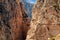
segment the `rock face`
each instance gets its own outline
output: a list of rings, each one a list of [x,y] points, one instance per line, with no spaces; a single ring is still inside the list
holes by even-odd
[[[28,32],[28,34],[26,40],[49,40],[53,37],[54,37],[59,34],[60,34],[60,0],[37,0],[37,4],[35,5],[33,9],[32,16],[31,27],[30,25],[31,28]],[[55,39],[54,38],[54,40],[55,40]],[[60,39],[59,38],[59,40],[60,40]]]
[[[30,20],[27,15],[23,5],[24,4],[20,3],[20,0],[1,0],[3,1],[0,0],[0,40],[25,40],[27,34],[28,28],[29,30]]]
[[[21,0],[22,3],[23,1],[26,11],[27,15],[31,18],[32,18],[32,11],[34,4],[26,2],[26,0]]]

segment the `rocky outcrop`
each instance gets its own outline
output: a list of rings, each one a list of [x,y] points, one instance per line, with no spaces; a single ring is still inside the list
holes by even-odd
[[[32,16],[31,27],[30,25],[31,28],[28,32],[28,34],[26,40],[50,40],[52,39],[51,38],[56,37],[59,33],[60,35],[60,5],[59,7],[60,3],[59,1],[60,1],[60,0],[41,0],[37,0],[37,4],[35,5],[33,9]],[[60,39],[53,39],[51,40],[60,40]]]
[[[0,0],[0,40],[25,40],[27,33],[27,32],[29,28],[30,23],[30,19],[27,15],[23,5],[24,4],[20,3],[20,0],[1,0],[3,1]]]

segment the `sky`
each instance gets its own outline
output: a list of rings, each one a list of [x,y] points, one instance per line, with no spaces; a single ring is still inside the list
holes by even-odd
[[[35,4],[36,2],[36,0],[26,0],[26,2]]]

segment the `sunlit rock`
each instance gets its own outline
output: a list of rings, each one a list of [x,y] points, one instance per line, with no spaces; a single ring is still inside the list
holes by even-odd
[[[60,35],[60,12],[59,3],[60,5],[59,0],[37,0],[37,4],[34,6],[32,14],[32,19],[30,27],[32,28],[28,31],[28,34],[26,40],[50,40],[48,38],[54,37],[58,35],[59,33]]]

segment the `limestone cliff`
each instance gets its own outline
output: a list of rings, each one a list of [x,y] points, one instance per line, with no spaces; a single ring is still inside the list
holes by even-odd
[[[59,33],[60,35],[60,0],[37,0],[37,2],[33,9],[32,15],[32,19],[30,27],[32,28],[28,31],[28,34],[26,40],[49,40],[53,37],[56,37]],[[60,40],[60,39],[52,39],[55,40]]]

